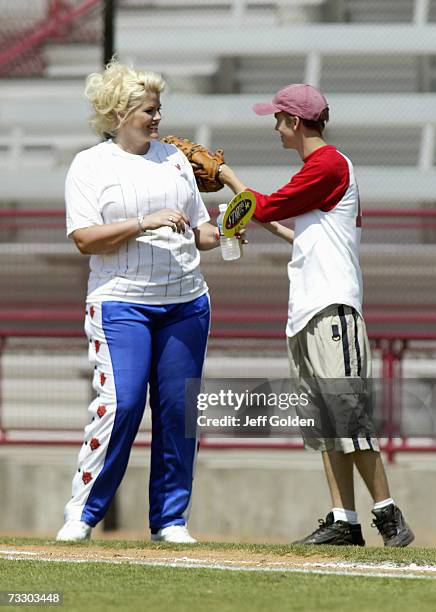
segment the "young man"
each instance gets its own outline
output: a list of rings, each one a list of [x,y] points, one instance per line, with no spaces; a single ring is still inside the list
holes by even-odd
[[[293,243],[293,255],[288,267],[290,286],[288,323],[286,328],[291,375],[311,392],[322,420],[326,415],[339,423],[344,416],[347,422],[358,419],[355,394],[336,395],[331,405],[315,392],[315,381],[322,379],[346,380],[353,387],[371,376],[371,355],[365,326],[362,316],[362,280],[359,262],[361,215],[358,189],[352,163],[333,146],[324,141],[322,134],[329,117],[328,103],[322,94],[310,85],[294,84],[278,91],[270,103],[256,104],[252,109],[259,115],[273,114],[276,120],[275,130],[279,133],[284,148],[297,150],[304,166],[288,183],[269,196],[250,189],[256,196],[256,220],[265,223],[295,217],[295,235],[277,223],[275,233]],[[374,501],[374,522],[388,547],[408,546],[415,538],[391,496],[377,441],[369,428],[358,435],[327,437],[325,431],[314,437],[304,435],[306,447],[321,450],[332,501],[332,510],[314,532],[295,543],[308,544],[365,545],[355,507],[353,469],[355,464]],[[236,193],[247,188],[230,167],[223,164],[219,178]]]

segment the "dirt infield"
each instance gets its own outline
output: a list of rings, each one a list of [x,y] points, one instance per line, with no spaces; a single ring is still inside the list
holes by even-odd
[[[338,558],[314,555],[309,557],[303,557],[290,553],[280,555],[239,550],[224,550],[190,547],[183,547],[173,551],[165,547],[161,549],[159,545],[144,549],[135,547],[119,549],[91,544],[78,546],[57,544],[49,545],[22,545],[0,544],[0,559],[82,563],[86,562],[109,563],[120,563],[153,566],[183,567],[234,570],[344,574],[383,577],[422,578],[436,578],[436,565],[400,564],[389,562],[365,562],[345,561]]]

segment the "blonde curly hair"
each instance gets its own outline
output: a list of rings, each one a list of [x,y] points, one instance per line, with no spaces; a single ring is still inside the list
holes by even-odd
[[[138,71],[131,67],[119,63],[114,57],[106,66],[102,73],[92,73],[87,77],[85,95],[95,112],[89,123],[95,132],[104,138],[108,138],[115,135],[117,130],[130,112],[142,104],[151,93],[161,94],[165,86],[165,82],[159,74],[149,71]],[[117,114],[121,112],[126,113],[121,121]]]

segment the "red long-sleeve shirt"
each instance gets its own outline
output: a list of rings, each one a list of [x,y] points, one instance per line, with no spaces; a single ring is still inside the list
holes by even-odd
[[[253,217],[262,222],[278,221],[303,214],[316,209],[326,212],[333,209],[343,197],[349,186],[350,179],[348,166],[344,157],[331,145],[325,145],[315,150],[304,159],[304,164],[300,171],[293,176],[289,182],[270,195],[261,194],[253,189],[248,188],[256,197],[256,210]]]

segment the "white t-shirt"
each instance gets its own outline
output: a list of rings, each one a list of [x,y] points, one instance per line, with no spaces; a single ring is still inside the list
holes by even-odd
[[[200,256],[195,244],[194,229],[210,219],[197,187],[192,169],[186,157],[173,145],[151,140],[149,151],[144,155],[137,155],[126,152],[110,140],[99,144],[76,155],[67,175],[65,193],[67,220],[67,235],[80,228],[117,222],[156,212],[164,208],[173,208],[184,212],[190,223],[184,234],[179,234],[168,227],[162,227],[125,243],[113,254],[91,256],[87,302],[111,300],[129,301],[148,304],[166,304],[190,301],[206,293],[207,287],[199,268]]]
[[[343,304],[351,306],[362,316],[363,285],[359,259],[360,240],[361,238],[359,193],[352,164],[348,158],[336,151],[337,161],[343,161],[336,172],[345,174],[343,183],[347,185],[345,192],[330,210],[326,211],[319,209],[312,210],[295,218],[295,231],[292,258],[288,265],[288,274],[290,282],[288,317],[286,332],[290,338],[306,326],[310,319],[331,304]]]

